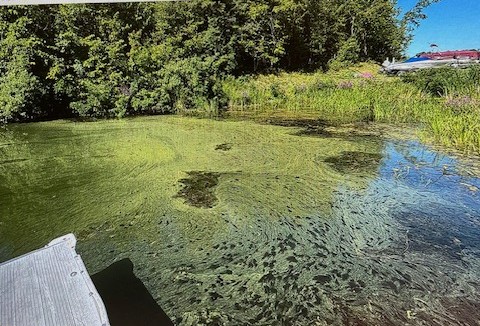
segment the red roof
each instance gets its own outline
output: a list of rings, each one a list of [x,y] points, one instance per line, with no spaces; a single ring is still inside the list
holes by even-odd
[[[453,51],[433,52],[427,52],[421,53],[417,55],[418,57],[427,58],[435,60],[461,59],[468,59],[479,60],[480,58],[480,51],[476,50],[457,50]]]

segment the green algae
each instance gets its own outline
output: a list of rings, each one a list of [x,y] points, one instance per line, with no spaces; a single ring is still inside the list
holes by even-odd
[[[179,180],[184,186],[178,193],[176,197],[184,198],[186,202],[192,206],[202,208],[212,208],[217,201],[214,191],[218,184],[220,173],[208,172],[192,171],[187,173],[189,177]]]
[[[195,234],[195,238],[207,239],[228,227],[224,215],[237,216],[236,224],[248,223],[252,216],[261,216],[267,219],[293,215],[304,216],[310,213],[329,209],[333,189],[345,178],[320,163],[323,157],[335,155],[347,150],[364,150],[366,145],[353,142],[339,141],[334,145],[319,139],[302,139],[292,136],[286,128],[259,125],[244,121],[237,122],[204,120],[174,117],[153,117],[147,118],[82,123],[59,121],[30,124],[10,125],[2,134],[0,150],[1,159],[10,163],[0,165],[2,191],[0,211],[4,225],[0,232],[3,239],[11,245],[11,257],[43,245],[46,240],[67,232],[80,232],[96,223],[101,224],[107,221],[113,225],[132,221],[137,216],[147,216],[152,219],[165,214],[174,217],[185,234]],[[215,190],[218,201],[215,209],[205,212],[191,206],[176,196],[181,189],[180,180],[185,179],[185,171],[215,171],[224,175]],[[233,145],[228,152],[214,150],[219,143]],[[347,181],[353,184],[364,181],[359,178]],[[373,146],[370,151],[380,150],[379,144]],[[127,237],[131,235],[116,234],[115,237]]]
[[[379,164],[382,159],[382,155],[377,153],[357,152],[342,152],[339,156],[335,156],[326,158],[325,162],[331,165],[333,168],[342,173],[350,173],[363,172],[377,169]]]
[[[215,150],[224,151],[228,151],[232,149],[232,144],[226,143],[222,143],[224,144],[220,144],[215,147]]]
[[[399,184],[409,178],[390,181],[381,178],[397,167],[382,168],[381,158],[393,155],[381,137],[356,137],[362,131],[356,127],[354,136],[345,126],[348,137],[300,137],[291,132],[306,126],[259,124],[247,121],[217,121],[167,116],[82,123],[60,121],[10,126],[0,132],[0,161],[8,162],[0,165],[0,261],[40,247],[55,237],[73,231],[78,237],[78,249],[91,273],[98,272],[123,259],[131,259],[137,276],[176,324],[270,325],[274,324],[305,325],[312,323],[338,325],[364,322],[368,324],[406,324],[409,310],[423,323],[435,319],[447,324],[462,318],[443,307],[455,297],[466,296],[465,302],[475,302],[479,260],[475,251],[475,236],[464,237],[449,230],[428,234],[428,225],[437,225],[427,218],[435,211],[439,217],[464,216],[459,206],[453,206],[434,192]],[[425,248],[433,238],[438,249],[438,238],[448,238],[439,251]],[[447,247],[454,237],[469,247]],[[230,151],[217,150],[218,144],[231,144]],[[187,199],[200,198],[197,208]],[[340,127],[326,129],[341,134]],[[469,218],[474,219],[475,211],[467,211]],[[453,255],[444,252],[457,250]]]

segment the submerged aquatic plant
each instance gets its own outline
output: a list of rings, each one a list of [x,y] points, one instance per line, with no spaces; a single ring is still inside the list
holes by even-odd
[[[179,180],[184,186],[178,193],[176,197],[184,198],[189,205],[200,208],[211,208],[216,204],[217,199],[214,193],[214,190],[217,185],[220,174],[219,173],[209,172],[192,171],[187,173],[189,177]]]
[[[80,235],[82,255],[89,271],[101,271],[121,257],[129,257],[135,267],[135,274],[163,310],[179,325],[223,324],[228,325],[311,325],[312,321],[322,325],[386,324],[404,325],[407,308],[417,315],[418,323],[471,325],[464,315],[439,304],[447,299],[474,312],[467,317],[478,318],[479,310],[464,302],[476,299],[480,269],[476,268],[479,229],[475,219],[480,209],[463,204],[476,197],[451,187],[457,176],[441,177],[439,191],[428,191],[418,186],[421,174],[414,167],[404,179],[395,179],[384,172],[413,156],[412,162],[426,159],[418,156],[424,149],[406,144],[412,150],[404,153],[380,139],[375,141],[361,137],[352,139],[298,137],[291,133],[302,128],[321,128],[326,123],[317,119],[272,122],[289,128],[242,121],[219,121],[170,116],[89,123],[74,123],[63,121],[11,126],[0,134],[0,151],[10,163],[0,165],[0,198],[5,199],[0,206],[0,260],[9,259],[16,253],[28,251],[51,238],[55,233],[71,230]],[[172,199],[179,190],[188,186],[200,198],[217,197],[212,209],[192,206],[184,198]],[[427,152],[431,160],[424,170],[430,176],[441,176],[444,161]],[[233,144],[233,152],[215,152],[216,145]],[[479,188],[479,181],[462,179]],[[382,152],[385,160],[378,165]],[[216,171],[221,171],[216,185]],[[451,196],[453,191],[463,196]]]
[[[341,153],[339,156],[334,156],[326,158],[325,162],[332,166],[333,168],[342,173],[356,173],[365,172],[377,169],[379,164],[382,159],[382,155],[377,153],[357,152],[350,151]]]

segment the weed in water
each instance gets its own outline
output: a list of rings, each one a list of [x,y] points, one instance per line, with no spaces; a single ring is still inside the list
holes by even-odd
[[[358,152],[342,152],[339,156],[329,157],[324,161],[333,167],[333,168],[342,173],[356,173],[367,172],[372,169],[376,169],[382,159],[382,155],[376,153]]]
[[[220,174],[219,173],[207,172],[194,171],[192,172],[188,172],[189,177],[179,180],[184,186],[178,193],[176,197],[184,198],[189,205],[200,208],[212,208],[217,200],[214,190],[217,185]]]

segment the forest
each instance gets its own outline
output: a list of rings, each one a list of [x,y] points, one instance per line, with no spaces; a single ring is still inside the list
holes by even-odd
[[[0,8],[0,121],[23,121],[81,116],[92,117],[119,117],[131,115],[187,112],[192,109],[202,107],[220,109],[225,107],[227,100],[221,85],[225,77],[296,71],[306,72],[321,71],[362,61],[380,62],[387,58],[400,57],[411,37],[412,30],[424,16],[423,9],[435,0],[423,0],[401,17],[395,0],[196,0],[173,2],[32,6],[13,6]]]

